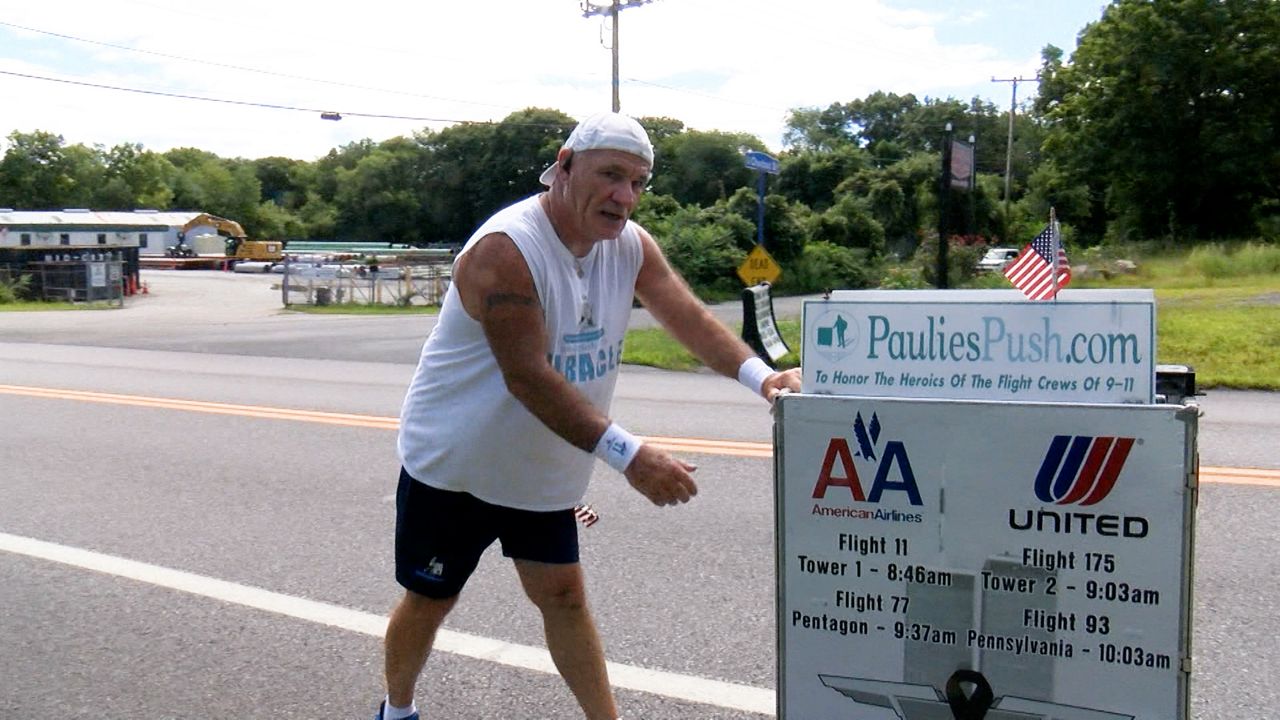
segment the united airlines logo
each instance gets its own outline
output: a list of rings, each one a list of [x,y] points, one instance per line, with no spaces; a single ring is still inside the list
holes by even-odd
[[[1135,442],[1134,438],[1099,437],[1058,435],[1051,442],[1035,481],[1035,494],[1042,502],[1063,505],[1077,504],[1085,507],[1100,502],[1111,492]]]

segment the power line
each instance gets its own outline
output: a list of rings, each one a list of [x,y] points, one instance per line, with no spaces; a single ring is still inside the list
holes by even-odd
[[[370,86],[267,70],[246,66],[218,62],[132,47],[1,21],[0,26],[76,42],[173,60],[292,80],[296,80],[339,87],[478,106],[507,109],[505,105],[438,96],[389,88]],[[627,82],[700,97],[723,103],[785,112],[789,108],[737,100],[714,94],[676,87],[629,76]],[[649,0],[621,0],[620,9],[653,1]],[[606,14],[610,8],[606,6],[586,14]],[[226,101],[234,104],[255,105],[273,107],[268,105],[248,102]],[[28,76],[37,79],[47,79],[54,82],[71,82],[36,76]],[[136,92],[148,92],[124,88],[118,88],[123,91]],[[399,119],[417,119],[398,116],[384,116]],[[350,116],[363,116],[359,113],[344,113]],[[470,122],[474,121],[456,120],[451,122]],[[215,99],[207,99],[212,102],[222,102]],[[380,115],[367,115],[371,117],[385,117]],[[91,83],[83,84],[96,87]]]
[[[130,52],[186,62],[293,80],[297,80],[340,87],[429,99],[499,108],[506,108],[501,105],[436,96],[387,88],[373,87],[344,82],[278,72],[243,66],[188,57],[109,43],[0,21],[0,26],[8,27],[67,40]]]
[[[289,111],[382,119],[406,120],[420,122],[483,124],[500,124],[492,121],[481,121],[451,118],[440,118],[416,116],[358,112],[338,112],[331,109],[323,109],[200,96],[177,93],[133,88],[57,78],[0,70],[0,74],[35,80],[124,92],[188,100]],[[565,127],[564,125],[548,123],[511,123],[526,126],[549,127]]]

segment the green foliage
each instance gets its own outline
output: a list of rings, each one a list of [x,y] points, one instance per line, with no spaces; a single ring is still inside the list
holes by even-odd
[[[888,267],[879,284],[881,289],[926,289],[933,286],[925,280],[922,268],[915,264],[896,264]]]
[[[512,114],[496,125],[461,124],[420,135],[415,142],[419,147],[413,179],[409,184],[383,187],[383,192],[405,191],[406,195],[400,202],[414,202],[419,206],[414,217],[402,223],[398,231],[423,241],[446,243],[463,243],[481,222],[495,210],[543,189],[537,178],[545,167],[555,161],[557,151],[574,126],[574,119],[556,110],[529,108]]]
[[[1195,247],[1186,260],[1187,267],[1209,279],[1219,279],[1271,274],[1280,274],[1280,246],[1249,243],[1235,247],[1228,247],[1218,243]]]
[[[732,215],[703,212],[696,208],[682,208],[670,216],[659,219],[650,228],[672,265],[701,296],[735,293],[742,284],[735,274],[747,254],[738,245],[738,238],[752,230],[742,219]]]
[[[667,138],[678,135],[686,130],[683,122],[677,119],[665,117],[641,117],[636,119],[646,131],[652,143],[659,144]]]
[[[940,169],[940,156],[926,153],[917,153],[885,167],[863,170],[844,180],[835,190],[837,196],[865,197],[873,217],[883,227],[886,248],[906,256],[915,251],[921,228],[935,229],[937,225],[937,210],[936,191]]]
[[[811,238],[816,241],[821,241],[847,248],[860,248],[870,257],[874,258],[883,255],[885,247],[885,233],[883,228],[864,207],[864,202],[850,195],[843,195],[836,204],[820,215],[812,216],[809,225]]]
[[[74,169],[65,151],[63,137],[52,133],[37,131],[32,133],[13,132],[7,138],[9,146],[0,165],[0,203],[8,207],[36,209],[58,207],[68,207],[75,184]]]
[[[873,274],[870,270],[866,252],[821,241],[813,241],[806,244],[800,257],[787,264],[778,283],[778,291],[790,294],[803,294],[821,292],[836,289],[859,289],[868,287]]]
[[[842,144],[831,150],[819,152],[810,150],[783,156],[781,160],[781,168],[775,188],[775,192],[820,212],[828,208],[835,200],[835,191],[842,181],[869,166],[868,153],[850,144]]]
[[[947,248],[948,287],[954,288],[963,286],[972,282],[976,274],[975,266],[986,250],[985,244],[966,245],[953,238]],[[938,236],[934,234],[918,248],[911,260],[911,265],[929,287],[938,287]]]
[[[764,214],[764,243],[766,248],[780,264],[799,256],[807,239],[805,226],[808,221],[809,209],[801,204],[790,202],[781,195],[766,195]],[[759,200],[756,192],[746,187],[739,189],[723,206],[729,212],[737,215],[754,227],[757,223]],[[739,243],[742,250],[748,250],[754,246],[756,234],[754,231],[746,243]]]
[[[754,136],[738,133],[687,131],[682,133],[668,135],[655,140],[655,164],[651,186],[653,192],[674,197],[682,204],[711,205],[728,197],[740,188],[753,186],[756,174],[745,167],[740,148],[763,149],[763,145]]]
[[[30,298],[31,275],[12,276],[5,272],[0,272],[0,305],[16,303]]]
[[[1252,234],[1256,231],[1254,207],[1273,197],[1280,184],[1280,145],[1276,144],[1275,119],[1280,116],[1280,54],[1280,20],[1274,2],[1177,0],[1118,0],[1107,7],[1101,20],[1085,28],[1069,64],[1063,63],[1057,48],[1046,48],[1038,107],[1051,125],[1044,152],[1070,176],[1067,184],[1088,184],[1094,211],[1063,217],[1078,222],[1090,235],[1126,239],[1167,236],[1184,242],[1194,238]]]

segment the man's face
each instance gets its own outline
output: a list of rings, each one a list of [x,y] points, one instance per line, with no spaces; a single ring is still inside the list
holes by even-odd
[[[644,159],[626,152],[614,150],[589,150],[573,154],[568,171],[566,197],[572,208],[578,229],[587,240],[613,239],[619,236],[649,179],[651,167]]]

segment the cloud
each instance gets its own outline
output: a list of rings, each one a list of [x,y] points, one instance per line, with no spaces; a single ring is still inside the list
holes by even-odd
[[[131,93],[0,75],[0,93],[18,100],[6,109],[4,132],[43,129],[86,144],[140,142],[154,150],[190,145],[226,156],[315,158],[337,146],[367,137],[377,140],[460,121],[494,121],[526,106],[551,107],[577,117],[611,106],[611,33],[604,18],[584,17],[577,0],[399,1],[375,0],[346,4],[230,0],[193,9],[137,0],[26,3],[12,10],[0,27],[0,71],[247,103],[240,105]],[[619,49],[622,108],[630,114],[674,117],[697,129],[751,133],[778,149],[788,109],[849,101],[877,90],[966,99],[992,76],[1034,71],[1036,58],[1014,57],[988,42],[943,43],[937,34],[946,12],[895,9],[882,0],[811,0],[803,5],[766,0],[657,0],[621,11]],[[322,121],[317,113],[263,108],[254,104],[342,112],[342,122]],[[440,120],[384,120],[354,117],[351,113],[389,114]],[[1005,96],[1006,87],[982,87],[988,97]]]

